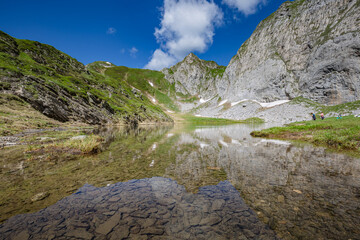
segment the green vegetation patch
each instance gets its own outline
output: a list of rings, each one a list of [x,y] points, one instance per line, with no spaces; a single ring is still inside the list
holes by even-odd
[[[294,0],[296,1],[292,1],[290,5],[288,5],[291,10],[295,10],[304,3],[307,1],[305,0]]]
[[[274,138],[306,141],[318,145],[320,145],[340,150],[353,150],[360,153],[360,118],[350,116],[346,116],[340,119],[334,117],[330,118],[325,118],[325,120],[308,121],[302,122],[292,123],[284,127],[276,127],[259,131],[252,132],[251,135],[257,137]]]
[[[201,125],[218,125],[229,124],[240,123],[244,123],[244,121],[239,120],[235,120],[219,118],[198,117],[197,116],[189,115],[182,115],[181,117],[188,123],[192,124]]]
[[[200,99],[196,96],[186,96],[182,94],[181,95],[186,97],[182,98],[184,99],[180,99],[181,102],[188,103],[192,103],[197,101]],[[177,94],[179,95],[181,94]]]
[[[346,103],[341,104],[332,106],[322,106],[320,110],[326,114],[327,113],[333,112],[338,113],[349,113],[353,110],[360,109],[360,100],[358,101],[357,101]]]
[[[265,123],[265,120],[257,117],[252,117],[254,118],[249,118],[244,120],[243,122],[246,123],[260,123],[258,124],[262,123]]]
[[[178,112],[180,111],[177,105],[173,102],[171,98],[165,94],[157,90],[155,92],[155,96],[159,103],[163,104],[166,108],[176,112]]]
[[[307,107],[311,107],[314,108],[318,116],[322,111],[325,115],[329,113],[334,113],[341,114],[339,113],[345,114],[349,114],[354,110],[360,109],[360,100],[336,105],[330,106],[323,105],[306,98],[300,97],[298,97],[293,99],[290,103],[291,104],[303,104]]]
[[[333,28],[332,29],[331,24],[328,24],[324,31],[320,34],[320,37],[319,37],[317,42],[316,45],[321,45],[325,43],[325,42],[329,40],[329,36]]]
[[[143,69],[135,69],[129,68],[122,66],[117,67],[113,67],[106,70],[105,73],[106,75],[115,79],[126,81],[128,83],[132,86],[138,89],[143,91],[147,91],[151,92],[153,89],[149,83],[150,82],[157,86],[159,90],[169,90],[171,84],[164,78],[164,74],[160,72],[151,70]]]
[[[219,76],[222,77],[226,69],[226,67],[224,66],[219,66],[218,68],[210,69],[210,75],[215,78],[215,77]]]
[[[19,72],[19,69],[17,69],[16,65],[18,65],[19,61],[15,58],[10,56],[9,54],[2,52],[0,52],[0,76],[3,75],[8,75],[9,70],[10,71],[13,72]]]
[[[321,107],[322,105],[311,100],[303,97],[297,97],[293,99],[288,103],[293,104],[304,104],[308,107]]]
[[[133,87],[139,90],[144,94],[148,94],[155,97],[159,103],[166,108],[177,112],[179,111],[178,106],[174,103],[173,99],[175,98],[175,86],[167,81],[163,73],[156,71],[149,70],[143,69],[134,69],[121,66],[119,67],[114,67],[110,68],[105,71],[105,75],[110,79],[118,81],[118,84],[122,82],[123,83],[129,84],[129,86]]]

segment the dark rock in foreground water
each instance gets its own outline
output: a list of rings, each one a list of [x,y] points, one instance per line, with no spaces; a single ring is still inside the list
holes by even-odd
[[[0,226],[0,239],[278,239],[273,231],[266,225],[259,221],[256,215],[244,202],[239,193],[228,181],[222,182],[215,186],[208,186],[201,188],[197,194],[187,193],[184,187],[169,179],[157,177],[149,179],[135,180],[123,183],[119,183],[103,188],[97,188],[90,185],[85,185],[74,194],[45,209],[33,214],[24,214],[13,217]]]

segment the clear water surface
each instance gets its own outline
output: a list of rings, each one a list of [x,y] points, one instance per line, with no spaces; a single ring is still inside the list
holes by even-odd
[[[103,129],[99,133],[107,139],[103,152],[94,156],[57,158],[47,159],[41,156],[30,160],[24,153],[24,147],[20,146],[0,152],[1,172],[0,197],[0,239],[283,239],[360,239],[360,159],[329,152],[322,148],[283,141],[252,138],[249,132],[267,126],[230,125],[213,127],[175,126]]]

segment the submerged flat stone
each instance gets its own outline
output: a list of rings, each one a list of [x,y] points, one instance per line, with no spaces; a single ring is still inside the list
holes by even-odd
[[[116,214],[113,216],[108,220],[102,224],[98,227],[96,228],[96,232],[101,234],[106,235],[110,232],[111,232],[114,227],[118,224],[121,218],[121,216],[120,214]]]

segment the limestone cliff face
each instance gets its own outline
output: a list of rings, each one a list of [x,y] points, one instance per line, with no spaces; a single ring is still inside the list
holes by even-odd
[[[201,98],[207,98],[216,95],[217,91],[215,81],[221,79],[225,70],[225,66],[220,66],[216,63],[212,61],[208,61],[202,60],[192,53],[190,53],[183,61],[168,69],[164,69],[163,72],[170,83],[175,83],[176,92],[180,93],[186,96],[188,95],[193,96],[195,95]]]
[[[204,73],[199,69],[192,68],[186,59],[176,68],[171,68],[174,72],[172,79],[182,85],[183,89],[177,88],[178,91],[194,94],[196,89],[209,87],[211,91],[208,95],[214,96],[218,95],[222,98],[231,101],[238,101],[242,99],[251,99],[268,102],[283,99],[291,99],[295,97],[302,96],[324,104],[338,104],[353,101],[360,99],[360,0],[298,0],[283,3],[278,10],[260,23],[252,35],[240,48],[227,67],[224,74],[217,76],[208,82],[216,85],[214,89],[211,84],[207,85],[201,80]]]
[[[252,98],[270,101],[303,96],[324,104],[336,104],[358,100],[360,95],[360,1],[350,0],[299,0],[292,2],[286,2],[274,13],[260,23],[252,35],[241,47],[228,66],[223,79],[218,84],[220,95],[238,98]]]

